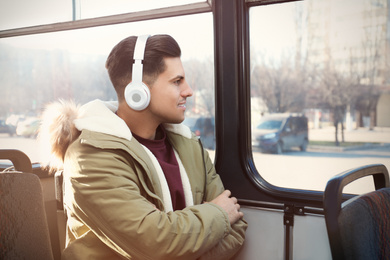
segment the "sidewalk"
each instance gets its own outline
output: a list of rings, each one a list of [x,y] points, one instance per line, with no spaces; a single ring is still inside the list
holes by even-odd
[[[345,142],[355,142],[378,143],[390,143],[390,127],[375,127],[372,131],[367,128],[362,128],[350,130],[344,130],[344,136]],[[332,125],[332,127],[328,127],[319,129],[309,129],[309,141],[335,141],[335,129]],[[341,143],[342,138],[341,137],[341,132],[339,128],[338,139]]]
[[[332,146],[324,146],[310,145],[307,150],[316,151],[341,152],[345,151],[360,150],[370,149],[378,147],[390,147],[390,127],[377,127],[370,131],[368,128],[362,128],[350,130],[344,130],[344,136],[345,142],[362,142],[366,144],[355,146],[342,147]],[[335,127],[325,127],[327,128],[315,129],[309,129],[309,141],[328,141],[335,142]],[[338,139],[341,143],[341,134],[339,130]]]

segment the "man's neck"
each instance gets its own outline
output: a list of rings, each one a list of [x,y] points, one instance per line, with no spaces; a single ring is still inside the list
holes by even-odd
[[[118,108],[117,115],[125,121],[131,132],[145,139],[155,140],[156,136],[156,131],[159,125],[160,124],[155,122],[149,118],[147,111],[134,111],[122,106],[127,106],[127,104],[120,104]]]

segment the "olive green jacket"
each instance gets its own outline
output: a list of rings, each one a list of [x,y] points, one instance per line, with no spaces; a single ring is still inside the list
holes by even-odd
[[[63,259],[170,259],[189,259],[230,259],[241,247],[244,241],[247,224],[242,220],[231,226],[226,211],[212,203],[203,203],[212,200],[225,189],[206,151],[202,147],[198,139],[184,125],[165,125],[167,136],[175,151],[180,167],[187,207],[183,210],[171,211],[169,193],[160,168],[153,155],[132,136],[130,131],[121,119],[115,115],[115,103],[108,103],[96,100],[82,107],[73,123],[81,133],[66,150],[64,162],[64,203],[67,214],[67,238],[66,247],[63,253]]]

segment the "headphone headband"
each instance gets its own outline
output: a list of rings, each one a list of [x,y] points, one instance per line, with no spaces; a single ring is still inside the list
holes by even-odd
[[[151,36],[149,35],[142,35],[137,38],[137,40],[135,46],[133,57],[134,61],[132,71],[132,82],[135,83],[140,83],[142,82],[143,68],[143,64],[142,62],[144,58],[144,53],[146,45],[147,39]]]

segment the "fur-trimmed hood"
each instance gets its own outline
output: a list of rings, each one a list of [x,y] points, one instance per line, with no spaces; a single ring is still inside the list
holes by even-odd
[[[73,102],[60,100],[52,103],[46,107],[42,116],[42,122],[39,133],[39,139],[43,157],[45,158],[42,164],[46,165],[55,171],[62,168],[63,160],[67,149],[72,142],[78,138],[82,130],[88,130],[102,133],[130,140],[132,139],[132,134],[126,123],[114,113],[118,110],[118,101],[108,101],[94,100],[82,106],[77,105]],[[176,133],[188,138],[192,137],[190,129],[186,126],[182,124],[164,124],[165,130]]]

